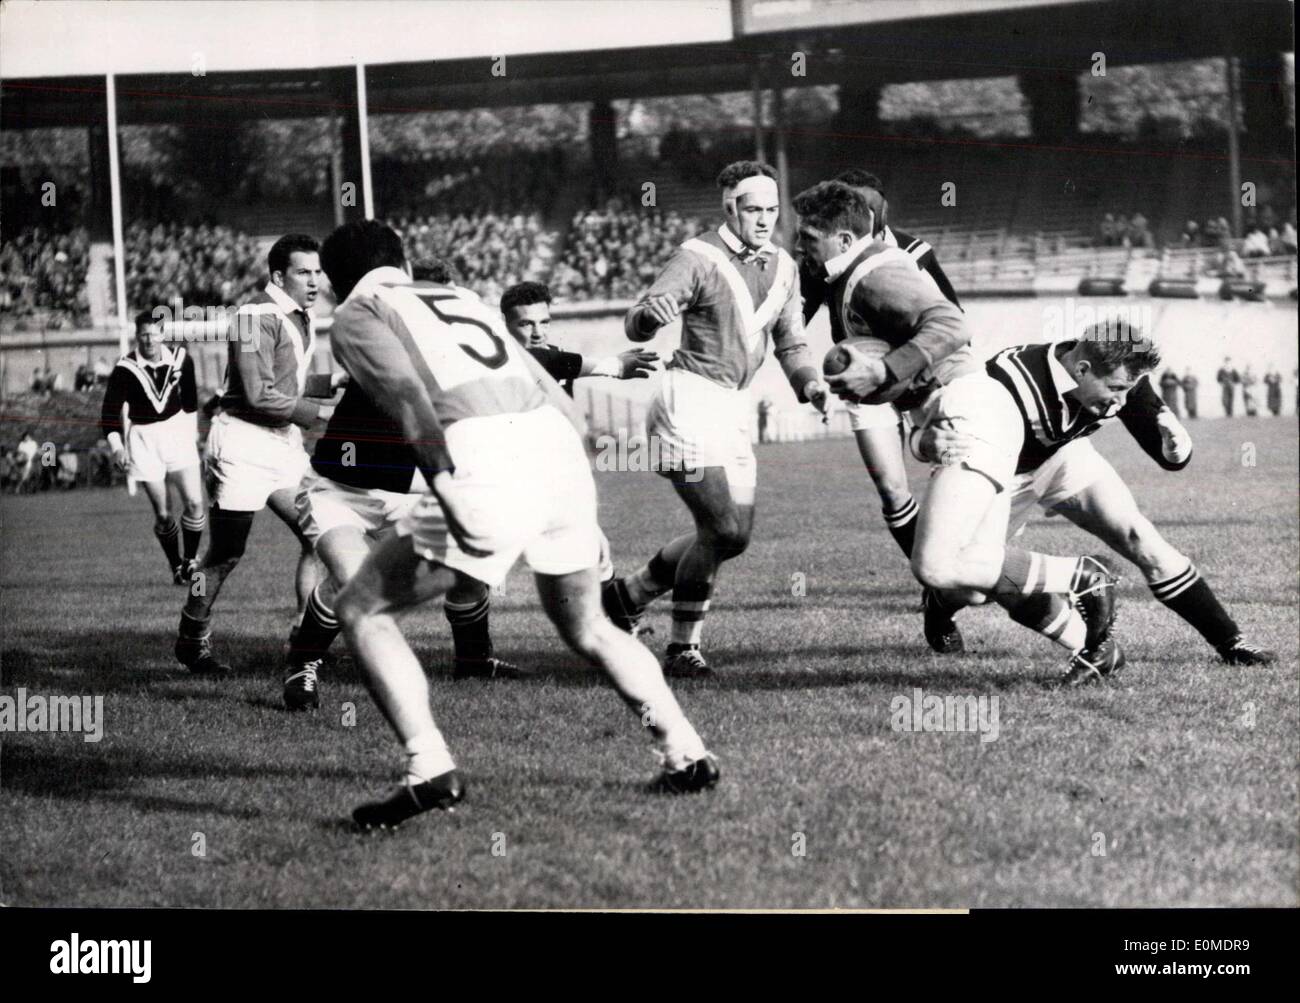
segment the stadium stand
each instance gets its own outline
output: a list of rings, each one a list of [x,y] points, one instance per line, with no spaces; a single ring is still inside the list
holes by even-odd
[[[16,318],[16,326],[21,329],[29,320],[50,327],[72,326],[75,322],[87,322],[89,311],[85,288],[90,259],[90,242],[86,229],[79,227],[63,232],[55,232],[39,227],[32,227],[7,236],[0,248],[0,313]]]

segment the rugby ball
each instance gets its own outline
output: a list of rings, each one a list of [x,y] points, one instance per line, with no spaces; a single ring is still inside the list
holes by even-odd
[[[836,376],[848,368],[856,358],[871,360],[882,358],[892,350],[892,346],[885,340],[867,336],[848,337],[831,348],[824,358],[823,371],[826,376]]]

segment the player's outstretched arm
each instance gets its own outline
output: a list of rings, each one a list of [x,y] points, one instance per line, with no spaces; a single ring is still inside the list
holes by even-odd
[[[1176,471],[1185,468],[1190,462],[1193,446],[1190,434],[1151,386],[1149,374],[1144,374],[1130,391],[1117,416],[1144,451],[1165,470]]]

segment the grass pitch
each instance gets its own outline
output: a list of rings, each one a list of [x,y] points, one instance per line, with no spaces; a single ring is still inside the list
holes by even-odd
[[[985,608],[961,614],[968,654],[931,656],[920,635],[918,589],[885,529],[851,439],[761,447],[759,515],[753,547],[722,573],[705,639],[718,676],[676,686],[683,703],[721,762],[724,782],[713,794],[672,800],[644,792],[655,766],[634,720],[594,672],[576,663],[545,624],[526,572],[516,569],[492,610],[499,653],[549,672],[540,682],[451,682],[447,629],[437,605],[407,617],[407,628],[432,675],[435,712],[469,781],[469,798],[456,813],[419,818],[393,836],[358,837],[342,824],[354,804],[388,788],[399,764],[396,746],[346,657],[325,678],[321,713],[294,717],[279,709],[279,655],[292,611],[292,540],[269,512],[259,517],[248,556],[227,585],[214,621],[221,654],[237,665],[237,678],[220,684],[187,677],[169,653],[183,592],[167,584],[144,499],[102,491],[3,499],[2,693],[103,695],[106,733],[97,744],[73,734],[5,734],[0,758],[0,902],[10,905],[417,908],[512,907],[1295,906],[1297,902],[1297,565],[1297,440],[1295,418],[1193,423],[1198,452],[1187,472],[1164,474],[1116,427],[1096,439],[1172,542],[1190,554],[1251,637],[1280,651],[1281,663],[1266,670],[1229,669],[1127,569],[1118,630],[1131,664],[1111,687],[1066,693],[1046,685],[1064,668],[1057,650]],[[688,522],[669,488],[650,473],[599,474],[603,517],[620,571],[640,563]],[[997,697],[1000,735],[895,732],[890,725],[891,700],[924,693]],[[1092,552],[1099,545],[1060,519],[1038,519],[1027,531],[1030,546],[1056,553]],[[662,651],[668,620],[666,605],[652,616]]]

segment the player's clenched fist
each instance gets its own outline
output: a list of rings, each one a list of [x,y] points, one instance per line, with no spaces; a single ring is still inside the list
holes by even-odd
[[[827,383],[831,391],[843,399],[852,403],[858,403],[870,396],[889,381],[888,371],[882,359],[871,359],[855,356],[851,364],[840,373],[827,378]]]
[[[1172,463],[1182,463],[1190,456],[1192,449],[1192,440],[1186,429],[1170,409],[1164,408],[1157,414],[1156,421],[1162,437],[1162,448],[1165,459]]]
[[[440,503],[449,530],[461,549],[470,556],[483,558],[491,555],[492,551],[488,544],[489,528],[482,524],[485,511],[465,493],[465,481],[457,481],[453,474],[444,470],[434,476],[431,486]]]
[[[657,294],[647,298],[642,305],[642,327],[649,327],[649,322],[653,322],[654,327],[661,327],[671,323],[680,316],[681,310],[679,305],[673,296],[665,294]]]

